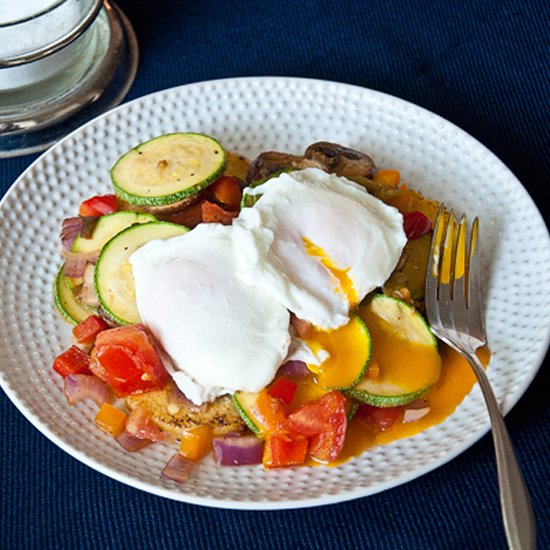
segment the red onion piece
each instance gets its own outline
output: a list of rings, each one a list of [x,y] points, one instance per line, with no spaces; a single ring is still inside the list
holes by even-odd
[[[121,325],[113,320],[104,309],[100,305],[97,309],[98,316],[111,328],[115,328],[121,326]]]
[[[403,422],[406,423],[417,421],[425,416],[431,411],[431,407],[425,407],[423,408],[407,409],[404,411]]]
[[[92,238],[94,231],[100,216],[86,216],[82,218],[82,226],[80,232],[80,236],[85,239],[89,239]]]
[[[103,403],[111,401],[111,393],[109,389],[100,379],[93,375],[79,374],[70,374],[64,378],[64,392],[69,404],[74,406],[79,400],[90,398],[100,407]]]
[[[141,439],[131,434],[127,430],[123,430],[115,439],[126,451],[130,452],[134,452],[150,444],[150,441],[145,439]]]
[[[88,253],[77,253],[68,251],[64,251],[63,254],[65,262],[63,272],[66,277],[82,277],[84,273],[87,264],[90,263],[95,264],[99,255],[99,251]]]
[[[218,465],[226,466],[247,465],[259,464],[262,462],[263,448],[263,442],[253,435],[244,435],[237,437],[214,437],[213,444],[214,457]]]
[[[177,482],[183,482],[188,479],[195,465],[195,463],[184,458],[181,454],[175,453],[161,471],[161,476]]]
[[[302,361],[293,360],[289,360],[282,365],[279,369],[279,374],[290,377],[299,379],[306,378],[310,373],[306,363]]]
[[[291,314],[290,323],[299,338],[305,339],[309,337],[314,329],[313,324],[308,321],[301,319],[297,317],[293,314]]]
[[[81,217],[73,217],[63,220],[60,233],[62,249],[64,251],[69,251],[74,241],[79,234],[82,227],[83,221]]]

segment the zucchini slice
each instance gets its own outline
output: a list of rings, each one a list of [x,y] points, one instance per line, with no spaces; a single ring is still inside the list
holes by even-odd
[[[111,171],[111,178],[117,197],[130,204],[148,206],[163,206],[179,202],[194,195],[215,181],[223,172],[226,161],[226,153],[218,141],[207,135],[195,133],[171,133],[154,138],[133,148],[117,161]]]
[[[395,298],[380,294],[375,296],[360,309],[360,314],[364,320],[371,334],[373,350],[372,371],[368,370],[358,384],[345,393],[362,402],[379,407],[399,406],[412,402],[429,389],[439,379],[441,368],[441,360],[436,339],[422,315],[408,304]]]
[[[95,312],[82,306],[77,299],[69,287],[63,274],[63,264],[57,274],[54,286],[54,302],[58,310],[64,319],[75,325],[83,321]]]
[[[232,398],[235,408],[248,428],[258,437],[263,438],[264,436],[264,431],[254,412],[252,408],[259,394],[251,392],[239,391],[232,395]]]
[[[368,366],[372,351],[372,343],[368,328],[365,323],[359,316],[354,315],[346,325],[330,331],[313,330],[312,334],[305,340],[315,354],[321,350],[328,352],[329,356],[321,365],[308,365],[309,370],[315,374],[319,385],[326,389],[334,389],[343,390],[352,387],[359,382]]]
[[[103,248],[95,267],[95,287],[101,308],[105,315],[120,325],[139,323],[140,318],[135,299],[135,288],[131,265],[129,261],[130,255],[145,243],[155,239],[165,239],[183,234],[189,230],[184,226],[166,222],[152,222],[130,226],[111,238]]]
[[[71,251],[79,253],[90,253],[100,251],[111,238],[123,230],[135,224],[147,223],[157,221],[155,217],[146,213],[139,213],[127,211],[120,211],[100,217],[94,230],[92,237],[88,239],[78,236],[72,244]]]

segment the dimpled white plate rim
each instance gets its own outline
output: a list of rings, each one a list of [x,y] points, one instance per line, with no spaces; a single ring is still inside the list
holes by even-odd
[[[487,328],[493,356],[487,371],[504,412],[515,404],[535,375],[547,349],[550,335],[550,241],[543,220],[526,191],[509,170],[481,144],[449,122],[414,105],[382,93],[344,84],[304,79],[267,77],[222,80],[191,84],[152,94],[114,109],[73,132],[35,161],[18,179],[0,203],[0,269],[0,326],[0,383],[10,398],[33,425],[69,454],[102,473],[144,491],[181,501],[222,508],[267,509],[306,507],[333,503],[373,494],[415,478],[443,464],[468,448],[489,430],[487,414],[477,385],[449,419],[417,436],[375,448],[335,468],[307,467],[267,471],[259,467],[218,468],[210,457],[200,464],[186,483],[180,485],[160,478],[160,470],[176,447],[159,443],[134,454],[124,452],[113,439],[92,426],[96,408],[87,402],[68,407],[60,379],[51,369],[52,359],[71,343],[70,327],[59,319],[52,302],[52,281],[61,261],[57,236],[62,218],[74,215],[81,200],[94,194],[110,191],[109,170],[118,157],[137,144],[164,133],[179,131],[203,132],[217,137],[228,148],[251,158],[266,149],[298,153],[317,140],[334,141],[371,154],[379,167],[395,167],[417,189],[461,212],[480,216],[483,271],[487,274]]]

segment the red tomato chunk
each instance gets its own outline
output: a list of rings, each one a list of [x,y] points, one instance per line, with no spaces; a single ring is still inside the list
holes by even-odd
[[[275,381],[268,390],[269,395],[278,399],[284,404],[290,404],[296,392],[297,388],[297,384],[294,382],[280,375]]]
[[[432,228],[432,223],[430,219],[421,212],[417,211],[413,211],[404,213],[404,230],[406,235],[409,240],[415,240],[428,233]]]
[[[89,344],[93,343],[97,335],[104,330],[109,328],[107,324],[99,317],[95,315],[90,315],[89,317],[77,325],[73,329],[73,335],[77,341],[82,344]]]
[[[347,419],[345,407],[346,399],[339,391],[332,391],[316,400],[305,404],[289,415],[282,427],[289,433],[296,433],[310,438],[308,452],[311,457],[320,461],[326,462],[336,459],[340,453],[344,444],[347,425]]]
[[[217,204],[205,200],[201,205],[201,209],[202,221],[205,223],[220,223],[224,225],[231,225],[234,218],[238,216],[238,211],[227,211]]]
[[[365,422],[377,431],[385,431],[392,427],[403,415],[404,407],[400,406],[396,407],[376,407],[365,404],[361,404],[356,413],[356,418],[361,421]]]
[[[53,370],[64,378],[71,374],[91,374],[90,367],[90,360],[89,356],[77,347],[73,345],[67,350],[56,357],[53,363]]]
[[[100,332],[96,338],[95,346],[91,354],[90,368],[95,375],[112,387],[116,394],[121,397],[161,388],[168,379],[168,374],[164,368],[152,337],[146,328],[142,325],[129,325]]]
[[[113,194],[106,194],[108,195],[96,196],[86,200],[80,205],[79,212],[79,216],[100,216],[112,213],[117,210],[117,205],[116,196]]]
[[[291,437],[283,432],[276,432],[267,438],[264,448],[264,452],[262,461],[265,468],[272,468],[293,465],[303,464],[305,460],[308,448],[308,442],[307,438],[300,436]]]

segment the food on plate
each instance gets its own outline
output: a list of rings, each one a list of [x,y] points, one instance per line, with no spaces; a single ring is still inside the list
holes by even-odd
[[[370,155],[328,141],[311,144],[302,155],[265,151],[250,163],[209,136],[188,132],[163,135],[139,145],[120,157],[111,171],[114,194],[86,198],[75,217],[63,220],[61,237],[64,261],[54,283],[55,303],[64,319],[74,324],[75,344],[55,358],[53,368],[63,379],[69,404],[91,398],[100,408],[94,422],[130,453],[154,442],[174,446],[174,456],[159,473],[180,483],[192,475],[193,465],[211,454],[219,466],[261,464],[268,468],[318,464],[335,465],[365,451],[369,446],[412,435],[442,420],[451,413],[475,382],[468,368],[459,357],[435,339],[423,316],[424,284],[432,224],[440,204],[411,189],[396,169],[378,169]]]
[[[119,198],[129,204],[140,206],[145,209],[163,207],[163,211],[177,209],[195,201],[198,193],[216,180],[223,172],[225,165],[225,151],[218,141],[206,135],[194,133],[172,133],[155,138],[133,148],[119,159],[111,170],[111,177],[115,193]]]

